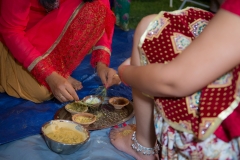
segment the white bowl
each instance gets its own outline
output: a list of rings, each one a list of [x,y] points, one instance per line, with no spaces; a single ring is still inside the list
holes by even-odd
[[[94,110],[98,110],[99,107],[102,103],[102,97],[95,95],[91,95],[84,97],[82,100],[82,102],[88,106],[90,108]]]

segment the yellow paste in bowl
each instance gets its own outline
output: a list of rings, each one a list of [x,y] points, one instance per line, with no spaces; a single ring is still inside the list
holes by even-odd
[[[90,117],[78,116],[76,118],[75,116],[75,120],[74,118],[75,122],[83,124],[86,124],[93,121],[95,117],[94,116]]]
[[[77,133],[79,132],[66,128],[61,128],[63,127],[59,128],[54,131],[47,134],[47,135],[49,138],[61,143],[69,144],[73,144],[80,143],[84,141],[84,135],[80,133]]]

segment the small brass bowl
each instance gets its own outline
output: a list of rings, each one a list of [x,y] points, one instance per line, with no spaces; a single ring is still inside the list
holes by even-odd
[[[91,95],[84,97],[82,100],[83,103],[87,105],[90,109],[94,110],[98,110],[99,107],[102,103],[102,97],[95,95]]]
[[[88,126],[96,121],[96,116],[94,114],[88,113],[79,113],[74,115],[73,114],[72,119],[73,121],[85,127],[89,127]]]
[[[114,106],[115,109],[121,109],[129,104],[129,100],[123,97],[113,97],[109,99],[109,105],[110,103],[113,107]]]
[[[87,112],[88,110],[88,106],[80,101],[77,101],[70,103],[65,106],[65,109],[73,115],[78,113]]]

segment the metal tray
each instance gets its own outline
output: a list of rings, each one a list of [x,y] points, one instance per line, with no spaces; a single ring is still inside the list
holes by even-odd
[[[87,127],[88,130],[98,130],[111,127],[117,125],[121,124],[127,121],[133,117],[134,116],[133,105],[131,101],[129,104],[121,109],[116,109],[111,105],[107,103],[101,105],[98,110],[91,110],[89,107],[88,113],[92,113],[96,115],[97,117],[97,121]],[[59,109],[54,116],[54,119],[57,119],[72,120],[72,114],[65,110],[65,107],[63,107]]]

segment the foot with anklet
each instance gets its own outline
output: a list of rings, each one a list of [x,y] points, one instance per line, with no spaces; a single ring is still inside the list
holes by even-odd
[[[76,91],[77,91],[83,88],[82,83],[74,78],[70,76],[69,76],[67,80],[68,80],[68,81],[73,87]]]
[[[128,125],[122,128],[113,128],[110,132],[110,140],[113,145],[119,150],[124,152],[132,156],[138,160],[158,160],[158,152],[159,148],[157,144],[152,148],[145,147],[141,145],[138,141],[136,137],[136,126],[133,124],[129,125]]]

